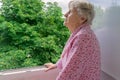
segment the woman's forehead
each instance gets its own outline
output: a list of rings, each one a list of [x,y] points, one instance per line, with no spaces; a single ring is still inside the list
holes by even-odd
[[[69,11],[72,12],[76,12],[77,11],[76,8],[70,8]]]

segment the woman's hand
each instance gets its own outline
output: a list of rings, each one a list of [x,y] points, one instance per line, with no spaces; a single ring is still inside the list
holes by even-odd
[[[43,65],[47,68],[45,71],[46,72],[53,69],[57,68],[57,66],[55,64],[51,63],[47,63]]]

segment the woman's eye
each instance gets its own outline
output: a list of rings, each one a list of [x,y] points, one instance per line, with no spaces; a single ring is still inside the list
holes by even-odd
[[[71,12],[69,11],[66,13],[69,14]]]
[[[71,13],[71,11],[68,12]]]
[[[70,14],[72,12],[70,11],[67,13]]]

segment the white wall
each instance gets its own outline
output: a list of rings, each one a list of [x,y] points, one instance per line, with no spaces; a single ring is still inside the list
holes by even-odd
[[[97,31],[96,30],[96,34],[99,40],[101,48],[101,58],[102,66],[102,70],[107,73],[113,77],[117,80],[120,80],[120,29],[117,30],[113,28],[114,29],[110,29],[110,27],[106,28],[105,27],[101,29]]]

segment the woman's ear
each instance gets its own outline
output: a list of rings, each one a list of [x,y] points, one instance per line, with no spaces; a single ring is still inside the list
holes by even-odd
[[[87,21],[86,17],[85,16],[81,16],[81,22],[83,23]]]

